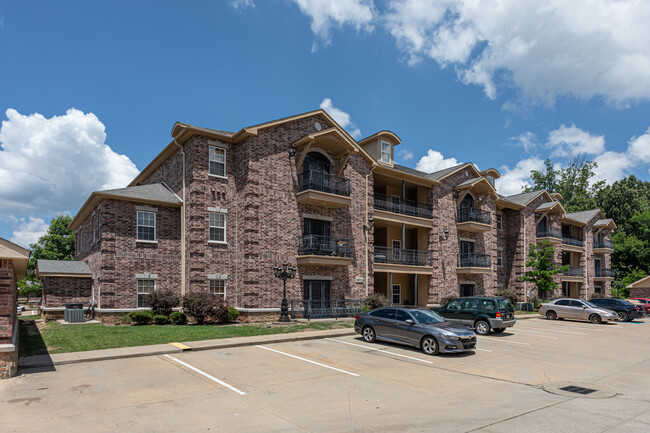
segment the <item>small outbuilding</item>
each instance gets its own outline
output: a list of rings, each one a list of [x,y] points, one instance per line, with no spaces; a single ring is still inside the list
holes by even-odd
[[[641,279],[635,282],[630,284],[626,287],[630,289],[630,298],[650,298],[650,276]]]
[[[86,307],[92,299],[92,273],[87,263],[82,261],[37,260],[36,275],[41,281],[43,290],[42,315],[45,320],[62,319],[66,303],[81,303]]]
[[[24,278],[30,255],[30,251],[0,237],[0,379],[11,377],[16,374],[18,357],[18,331],[17,308],[17,281]]]

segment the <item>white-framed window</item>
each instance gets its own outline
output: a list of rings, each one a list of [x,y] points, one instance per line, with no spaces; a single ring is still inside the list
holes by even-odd
[[[214,242],[219,242],[226,243],[226,214],[222,213],[214,212],[209,212],[209,241]]]
[[[399,284],[394,284],[392,287],[392,304],[400,304],[401,302],[401,285]]]
[[[226,150],[222,148],[211,146],[209,150],[209,174],[215,176],[226,177]]]
[[[387,142],[383,141],[381,143],[381,162],[388,163],[392,162],[391,161],[391,144]]]
[[[137,211],[137,240],[144,241],[156,241],[156,212],[141,211]]]
[[[225,302],[226,296],[226,281],[228,280],[222,279],[210,279],[209,282],[209,289],[210,293],[216,295],[214,296],[220,297]]]
[[[501,249],[497,249],[497,266],[501,267],[502,265],[503,267],[503,250]]]
[[[501,213],[497,213],[496,216],[496,221],[498,231],[503,229],[503,214]]]
[[[144,308],[149,307],[149,297],[151,293],[155,290],[155,279],[137,279],[137,308]]]

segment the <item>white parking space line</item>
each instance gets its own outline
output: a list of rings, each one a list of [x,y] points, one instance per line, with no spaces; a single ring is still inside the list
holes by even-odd
[[[606,329],[595,329],[599,326],[595,324],[593,327],[585,326],[581,323],[575,324],[572,322],[561,322],[559,323],[547,322],[544,324],[540,323],[534,324],[526,324],[523,326],[531,326],[529,325],[536,326],[534,325],[541,326],[553,326],[565,328],[570,329],[582,330],[586,330],[594,332],[606,332]]]
[[[164,356],[186,367],[219,384],[235,392],[240,395],[245,395],[246,393],[229,384],[218,379],[180,360],[169,355],[165,354]]]
[[[340,369],[330,366],[314,361],[294,355],[260,345],[256,345],[256,347],[270,351],[297,359],[326,368],[341,372],[350,375],[359,377],[359,374],[353,373]]]
[[[517,332],[515,333],[513,333],[513,335],[517,336],[519,335],[536,337],[541,338],[553,339],[558,340],[560,339],[557,337],[548,336],[535,334],[529,334]]]
[[[355,346],[374,351],[378,351],[396,356],[414,360],[430,364],[433,364],[433,362],[414,357],[409,356],[396,353],[385,350],[384,349],[371,347],[354,343],[347,342],[335,339],[329,338],[324,339],[327,340],[336,342],[349,345]]]
[[[539,331],[550,332],[561,333],[579,335],[586,335],[588,334],[577,332],[567,331],[563,331],[555,329],[535,328],[536,327],[525,326],[524,329],[534,331]]]
[[[488,352],[492,353],[492,350],[485,349],[479,348],[475,348],[475,350]]]
[[[514,344],[525,345],[530,346],[530,344],[528,343],[505,340],[504,337],[494,337],[484,336],[484,337],[486,340],[503,342],[508,343]]]

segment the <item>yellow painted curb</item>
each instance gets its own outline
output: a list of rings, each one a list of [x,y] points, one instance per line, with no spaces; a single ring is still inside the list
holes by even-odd
[[[173,343],[169,343],[169,344],[179,348],[183,350],[184,351],[193,349],[191,347],[178,342],[171,342]]]

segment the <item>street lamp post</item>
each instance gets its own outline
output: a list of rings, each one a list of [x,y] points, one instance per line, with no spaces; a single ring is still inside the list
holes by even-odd
[[[296,268],[288,265],[285,261],[281,267],[277,266],[273,267],[275,277],[283,279],[283,297],[281,307],[281,315],[278,322],[290,322],[288,314],[288,304],[286,296],[286,283],[287,279],[294,278],[296,273]]]

